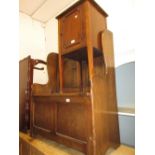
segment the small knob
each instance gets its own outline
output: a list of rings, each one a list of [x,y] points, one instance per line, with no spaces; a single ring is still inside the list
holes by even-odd
[[[76,18],[78,18],[78,15],[73,16]]]
[[[68,98],[65,99],[66,103],[70,103],[70,99]]]
[[[70,41],[71,44],[74,44],[75,42],[74,38],[73,40]]]

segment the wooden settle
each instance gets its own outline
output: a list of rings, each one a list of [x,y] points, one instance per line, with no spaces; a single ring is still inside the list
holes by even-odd
[[[31,108],[31,135],[34,136],[40,135],[78,150],[88,155],[104,155],[110,147],[117,148],[120,144],[118,121],[116,96],[115,81],[114,58],[113,43],[112,33],[107,28],[106,19],[108,15],[104,10],[100,8],[98,4],[92,0],[81,0],[75,4],[58,16],[59,40],[59,52],[58,59],[53,59],[52,67],[48,67],[49,77],[51,82],[51,86],[50,90],[55,90],[48,92],[36,85],[32,87]],[[59,64],[59,68],[56,68],[56,64]],[[53,69],[54,74],[50,75]]]

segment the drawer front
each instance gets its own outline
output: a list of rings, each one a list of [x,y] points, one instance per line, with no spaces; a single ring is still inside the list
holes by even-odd
[[[84,32],[83,29],[83,16],[82,7],[79,6],[62,17],[61,22],[61,26],[60,30],[61,34],[61,45],[62,53],[64,53],[70,49],[72,49],[78,46],[78,47],[82,45],[83,43]]]

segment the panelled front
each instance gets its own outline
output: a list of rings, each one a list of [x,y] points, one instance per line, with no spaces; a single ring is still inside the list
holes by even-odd
[[[68,136],[74,138],[78,140],[86,141],[87,134],[86,131],[87,125],[86,127],[87,116],[86,105],[84,105],[76,103],[77,104],[63,102],[58,104],[57,105],[57,117],[56,128],[56,132],[58,135],[61,134],[65,136]]]
[[[80,48],[84,46],[85,42],[84,38],[85,38],[85,32],[84,25],[85,27],[84,18],[85,18],[84,13],[84,6],[82,5],[80,5],[69,12],[64,16],[60,18],[59,22],[60,24],[60,28],[59,32],[60,38],[60,49],[62,54],[67,53],[73,50],[79,49]]]
[[[54,110],[55,104],[51,104],[45,100],[44,101],[38,102],[36,103],[35,101],[33,108],[34,114],[33,119],[34,117],[33,125],[35,128],[47,133],[51,133],[54,132]]]
[[[88,110],[90,106],[90,98],[87,96],[61,96],[57,95],[55,96],[39,98],[36,98],[33,106],[34,116],[33,127],[36,129],[46,133],[50,135],[65,136],[72,138],[78,141],[79,140],[85,142],[87,141],[87,135],[88,127],[86,123],[88,119],[89,113],[88,115]],[[48,98],[48,103],[47,101]]]

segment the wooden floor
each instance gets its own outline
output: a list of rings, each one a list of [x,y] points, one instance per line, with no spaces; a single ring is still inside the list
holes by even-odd
[[[31,147],[29,148],[36,148],[34,149],[38,150],[29,154],[37,155],[84,155],[84,154],[76,150],[72,149],[60,144],[54,142],[50,140],[45,139],[41,137],[37,137],[37,139],[33,138],[32,138],[27,134],[21,132],[19,133],[20,139],[21,140],[25,142]],[[116,150],[110,151],[110,152],[105,155],[135,155],[135,150],[133,148],[122,145]],[[30,153],[25,153],[21,151],[23,149],[20,149],[20,155],[30,155],[28,154]],[[31,152],[30,149],[29,152]],[[38,151],[38,153],[36,152]]]
[[[113,151],[110,155],[135,155],[135,149],[127,146],[121,145],[120,146],[117,150]]]

